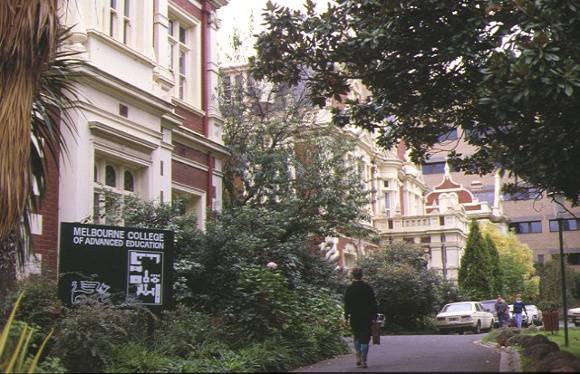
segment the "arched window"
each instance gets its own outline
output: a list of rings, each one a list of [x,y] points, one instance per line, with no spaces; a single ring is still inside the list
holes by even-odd
[[[105,183],[107,186],[116,187],[116,173],[115,169],[112,166],[108,165],[106,167],[105,179]]]
[[[124,176],[124,190],[133,192],[134,190],[134,179],[133,174],[129,171],[125,171]]]

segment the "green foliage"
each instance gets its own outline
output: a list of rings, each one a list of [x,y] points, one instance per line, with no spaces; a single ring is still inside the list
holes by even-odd
[[[463,292],[467,294],[476,300],[482,300],[491,298],[495,296],[493,291],[494,281],[492,271],[492,265],[487,243],[482,236],[477,222],[473,220],[470,225],[470,229],[463,255],[461,261],[458,277],[458,283]]]
[[[213,341],[220,336],[214,327],[215,321],[208,315],[195,310],[182,304],[178,304],[174,310],[164,312],[155,330],[154,345],[156,351],[169,356],[186,356],[195,352],[207,341]]]
[[[563,304],[562,295],[562,277],[560,260],[559,256],[553,256],[551,260],[545,264],[536,264],[537,272],[540,278],[540,291],[538,300],[538,307],[542,310],[553,310],[562,308]],[[569,303],[573,300],[574,282],[574,272],[573,268],[565,263],[566,286],[567,294],[567,299]]]
[[[491,237],[499,253],[501,280],[504,298],[509,299],[514,299],[516,294],[520,293],[525,300],[533,300],[538,296],[539,290],[539,279],[536,275],[533,263],[533,254],[530,248],[525,244],[521,243],[517,237],[513,232],[503,233],[493,224],[482,225],[481,231]]]
[[[33,373],[35,372],[46,344],[52,335],[52,331],[49,332],[40,346],[33,353],[32,346],[32,339],[36,332],[35,328],[29,326],[27,323],[15,321],[16,313],[23,296],[22,292],[15,302],[9,316],[0,333],[0,369],[6,373],[15,372],[25,372]]]
[[[16,319],[38,327],[42,330],[47,331],[54,327],[55,323],[62,314],[63,308],[61,301],[57,298],[57,283],[55,279],[43,276],[35,275],[31,275],[17,284],[17,291],[10,294],[6,297],[2,304],[3,314],[8,314],[7,311],[14,304],[20,293],[25,293],[22,298],[16,315]]]
[[[491,277],[490,281],[492,284],[492,296],[503,294],[503,287],[502,280],[503,276],[499,253],[495,244],[493,240],[489,234],[485,234],[485,244],[486,244],[491,263]]]
[[[224,312],[225,322],[231,325],[237,336],[241,337],[245,336],[249,339],[260,341],[269,336],[278,334],[293,327],[298,322],[299,310],[296,295],[289,290],[287,281],[280,272],[261,266],[253,265],[239,268],[240,275],[237,284]]]
[[[118,346],[126,344],[133,340],[140,341],[146,340],[147,324],[148,312],[128,306],[114,306],[95,302],[91,302],[73,309],[67,309],[65,315],[58,323],[55,338],[56,342],[51,353],[60,358],[68,370],[75,372],[88,372],[101,371],[105,366],[107,359]]]
[[[130,343],[125,345],[116,346],[107,358],[107,364],[104,371],[108,373],[148,373],[173,372],[172,360],[168,357],[162,355],[157,352],[153,351],[142,345],[135,343]]]
[[[395,1],[369,0],[363,2],[346,0],[331,3],[325,12],[315,13],[313,2],[307,2],[306,13],[269,3],[263,13],[266,30],[259,35],[256,45],[257,54],[253,61],[255,74],[259,78],[266,77],[274,83],[299,84],[306,76],[310,100],[323,107],[329,98],[346,101],[345,109],[334,109],[334,121],[341,125],[352,124],[369,129],[376,129],[382,145],[389,149],[401,140],[412,149],[412,157],[416,162],[425,159],[439,137],[458,127],[466,131],[463,136],[477,151],[468,157],[452,152],[458,166],[469,173],[486,174],[499,167],[544,190],[563,193],[572,201],[579,203],[580,181],[577,171],[580,165],[580,109],[577,104],[580,97],[580,47],[577,42],[580,20],[578,3],[571,1],[462,1],[416,0]],[[372,94],[359,99],[343,99],[355,81],[361,81]]]
[[[367,281],[374,289],[379,307],[379,313],[385,313],[387,326],[392,327],[413,328],[420,324],[422,319],[432,313],[434,307],[438,301],[438,285],[442,282],[441,277],[431,270],[427,269],[427,263],[423,249],[404,243],[394,243],[381,250],[359,259],[359,265],[363,270]]]

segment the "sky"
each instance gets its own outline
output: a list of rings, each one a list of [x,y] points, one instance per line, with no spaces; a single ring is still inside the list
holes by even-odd
[[[253,43],[251,35],[259,32],[264,29],[261,25],[262,21],[261,16],[262,11],[265,7],[267,0],[230,0],[229,4],[221,8],[217,12],[217,16],[221,21],[217,36],[218,42],[219,60],[223,65],[232,60],[233,52],[231,45],[231,41],[233,36],[236,31],[240,34],[243,44],[243,55],[248,56],[252,55]],[[302,7],[304,0],[271,0],[275,3],[297,9]],[[320,11],[326,7],[327,0],[317,0],[317,10]]]

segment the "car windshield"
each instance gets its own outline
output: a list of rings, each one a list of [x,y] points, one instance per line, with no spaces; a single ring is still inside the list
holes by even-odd
[[[442,311],[443,312],[471,312],[472,310],[472,304],[468,303],[457,303],[455,304],[449,304],[444,307]]]
[[[527,310],[535,312],[537,311],[537,307],[534,305],[527,305],[526,307],[526,311]]]

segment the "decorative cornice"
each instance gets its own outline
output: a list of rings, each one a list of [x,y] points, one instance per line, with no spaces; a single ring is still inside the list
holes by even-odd
[[[186,144],[204,152],[215,153],[224,156],[229,156],[230,153],[225,146],[203,136],[187,128],[180,127],[173,131],[173,136],[181,139],[185,140]]]
[[[105,139],[111,140],[117,142],[121,139],[123,143],[128,145],[133,148],[147,152],[151,152],[159,147],[159,144],[153,143],[131,134],[98,121],[89,121],[89,128],[93,134]]]
[[[209,170],[208,166],[205,165],[193,160],[184,157],[179,155],[173,154],[172,155],[172,159],[179,162],[187,165],[197,169],[202,170],[207,172]]]

